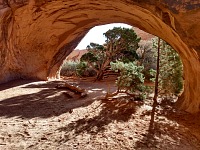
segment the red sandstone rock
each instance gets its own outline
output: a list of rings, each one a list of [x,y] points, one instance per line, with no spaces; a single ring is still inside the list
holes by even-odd
[[[192,113],[198,112],[200,109],[200,48],[200,4],[199,0],[188,1],[182,0],[126,0],[109,0],[105,1],[99,0],[50,0],[0,0],[0,16],[1,20],[0,25],[0,74],[0,83],[5,82],[17,78],[35,78],[45,80],[52,78],[59,78],[59,69],[63,61],[76,46],[89,29],[97,25],[119,22],[126,23],[137,27],[152,34],[160,37],[169,43],[177,50],[182,60],[184,67],[184,76],[185,80],[184,91],[179,101],[180,108]]]

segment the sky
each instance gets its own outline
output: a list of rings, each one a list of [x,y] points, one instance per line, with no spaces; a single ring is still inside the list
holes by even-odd
[[[115,23],[113,24],[109,24],[105,25],[97,26],[91,29],[87,34],[82,40],[79,44],[75,49],[80,49],[78,50],[86,49],[87,45],[91,44],[89,43],[91,42],[101,44],[105,43],[105,37],[103,36],[103,32],[104,33],[108,30],[113,28],[114,27],[120,27],[131,28],[132,26],[125,24],[119,23]]]

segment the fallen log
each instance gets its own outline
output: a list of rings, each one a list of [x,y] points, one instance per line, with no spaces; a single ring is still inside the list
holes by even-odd
[[[71,85],[67,83],[63,84],[65,85],[60,85],[56,86],[56,88],[61,89],[67,89],[75,93],[81,93],[85,92],[85,89],[83,89],[79,87],[72,85]]]
[[[65,85],[60,85],[56,86],[56,88],[61,89],[66,89],[74,93],[75,94],[81,95],[79,96],[82,98],[87,96],[87,94],[86,90],[81,88],[77,86],[71,85],[67,83],[63,84]],[[75,97],[69,92],[64,93],[69,97]]]
[[[84,90],[86,89],[79,88],[81,87],[71,85],[67,83],[65,83],[64,86],[65,87],[69,90],[76,93],[80,93],[80,94],[86,91]]]

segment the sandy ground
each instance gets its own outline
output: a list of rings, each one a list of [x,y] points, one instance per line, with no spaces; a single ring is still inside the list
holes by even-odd
[[[70,83],[85,88],[88,92],[88,96],[84,98],[67,98],[64,89],[56,89],[55,86],[63,84],[66,81],[54,81],[50,82],[38,81],[29,81],[20,80],[0,85],[0,150],[44,149],[51,150],[72,150],[76,149],[87,150],[112,150],[125,149],[129,150],[136,149],[147,150],[151,149],[170,150],[200,150],[200,114],[192,115],[179,111],[174,108],[174,102],[167,100],[162,100],[157,108],[155,115],[155,124],[154,135],[149,132],[150,115],[152,102],[150,98],[143,101],[134,101],[129,97],[121,95],[111,100],[106,100],[102,99],[105,95],[106,91],[114,92],[116,88],[113,82],[102,82],[74,81],[67,81]]]

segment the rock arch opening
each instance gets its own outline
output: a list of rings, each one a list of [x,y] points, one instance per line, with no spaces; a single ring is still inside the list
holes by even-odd
[[[200,13],[198,3],[175,2],[157,1],[129,1],[119,0],[114,2],[110,0],[104,1],[96,0],[95,2],[90,0],[84,1],[79,1],[75,0],[69,1],[41,1],[32,0],[28,1],[13,2],[8,1],[8,4],[1,3],[1,50],[0,68],[1,66],[0,77],[0,82],[5,82],[17,78],[35,78],[45,80],[59,77],[59,69],[63,61],[69,53],[73,50],[88,31],[94,26],[103,24],[119,22],[129,24],[138,27],[147,32],[160,37],[171,45],[179,54],[183,63],[184,69],[184,75],[185,81],[184,92],[178,102],[180,107],[185,110],[192,113],[199,112],[200,108],[200,76],[200,69],[199,50],[200,44],[199,40],[200,36],[198,27],[200,22],[198,16]]]
[[[107,57],[102,58],[100,56],[100,65],[99,62],[99,57],[93,65],[87,63],[88,60],[81,60],[81,57],[88,52],[87,46],[93,49],[89,43],[94,43],[102,46],[107,44],[105,35],[104,35],[107,31],[117,27],[124,28],[128,28],[133,29],[139,38],[141,38],[139,45],[137,49],[133,49],[136,53],[135,59],[131,59],[132,61],[136,61],[139,65],[144,67],[143,74],[145,78],[145,84],[152,84],[151,81],[152,81],[151,69],[156,70],[157,66],[156,65],[156,61],[158,37],[143,31],[135,27],[124,24],[115,23],[113,24],[108,24],[94,27],[90,30],[78,45],[75,50],[70,53],[65,60],[62,66],[60,73],[62,79],[75,78],[80,78],[84,79],[88,77],[94,77],[92,80],[96,80],[97,74],[100,69],[101,62],[107,62],[103,59]],[[161,95],[170,96],[173,92],[177,96],[182,92],[183,88],[183,69],[182,62],[178,55],[170,45],[161,39],[160,48],[160,68],[160,72],[159,79],[163,82],[160,82],[159,86],[162,90]],[[113,72],[111,65],[108,65],[104,71],[101,80],[117,80],[117,76],[121,76]],[[115,58],[109,61],[116,63],[116,60],[123,62],[124,59],[117,57],[113,57]],[[104,53],[99,48],[99,53],[95,51],[90,51],[90,53],[98,55],[100,53]],[[129,63],[127,62],[131,61],[126,59],[125,63]],[[95,70],[93,67],[96,65]],[[171,67],[174,66],[174,68]]]

